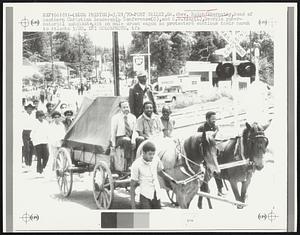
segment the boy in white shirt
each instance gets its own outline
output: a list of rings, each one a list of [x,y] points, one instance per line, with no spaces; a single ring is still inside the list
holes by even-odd
[[[131,199],[132,209],[136,209],[135,200],[135,190],[138,185],[140,186],[140,209],[161,209],[160,198],[160,194],[161,188],[158,179],[158,175],[162,177],[166,180],[170,181],[176,184],[177,182],[162,169],[164,169],[163,165],[161,161],[157,155],[155,155],[155,146],[152,142],[148,141],[143,145],[143,150],[142,157],[136,159],[133,163],[131,169],[131,184],[130,188],[131,192]]]

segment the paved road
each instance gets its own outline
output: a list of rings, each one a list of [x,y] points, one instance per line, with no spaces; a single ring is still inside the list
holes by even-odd
[[[57,213],[70,211],[70,213],[82,213],[86,216],[93,216],[94,212],[97,208],[93,198],[92,185],[92,174],[86,173],[74,176],[73,190],[69,198],[63,198],[59,193],[59,189],[54,175],[50,174],[40,177],[35,173],[36,161],[34,161],[33,166],[28,171],[23,168],[16,169],[15,180],[16,184],[15,188],[16,202],[15,204],[17,209],[16,213],[20,213],[25,210],[46,211],[50,209],[57,210]],[[248,208],[270,208],[274,206],[274,202],[280,200],[277,190],[279,180],[274,177],[280,166],[278,162],[269,161],[265,164],[265,168],[261,172],[256,172],[253,178],[249,189]],[[130,209],[130,194],[124,189],[117,189],[115,192],[115,198],[112,209]],[[191,126],[175,130],[175,135],[182,139],[196,132],[197,126]],[[222,123],[221,120],[218,124],[220,127],[220,134],[224,136],[230,136],[232,132],[233,123]],[[232,205],[213,200],[213,205],[214,209],[223,211],[236,209]],[[172,210],[176,209],[170,202],[165,192],[163,192],[162,199],[162,205],[164,210]],[[212,195],[217,195],[217,190],[214,179],[209,182]],[[197,197],[195,197],[190,205],[190,209],[197,209]],[[226,197],[233,200],[234,198],[228,182],[227,183],[229,190]],[[267,159],[274,160],[274,156],[267,152]],[[208,209],[208,204],[204,201],[204,210]]]

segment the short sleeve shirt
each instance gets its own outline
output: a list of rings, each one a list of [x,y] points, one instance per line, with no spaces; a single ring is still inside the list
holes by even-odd
[[[155,114],[152,114],[151,118],[145,117],[145,116],[143,113],[137,120],[137,125],[136,130],[141,132],[147,136],[145,137],[162,136],[163,125],[159,116]]]
[[[153,162],[147,162],[141,157],[135,160],[132,165],[131,170],[131,179],[139,182],[140,188],[140,193],[145,197],[151,200],[154,198],[154,193],[156,190],[157,198],[158,199],[160,199],[160,187],[158,179],[157,172],[163,170],[163,165],[161,161],[157,155],[155,155],[152,161]]]
[[[163,130],[167,130],[167,136],[170,137],[172,136],[172,133],[175,125],[175,121],[173,119],[169,118],[169,120],[166,120],[161,117],[161,121],[163,126]]]

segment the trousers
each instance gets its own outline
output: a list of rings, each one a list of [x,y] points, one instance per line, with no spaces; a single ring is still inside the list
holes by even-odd
[[[49,152],[48,145],[46,144],[38,144],[40,145],[36,145],[35,147],[37,158],[37,171],[38,173],[42,173],[46,166],[49,158]]]
[[[23,154],[25,162],[25,163],[27,166],[31,166],[32,162],[33,150],[33,144],[30,137],[31,130],[23,130],[22,134],[23,146]]]
[[[140,195],[140,209],[161,209],[161,207],[160,200],[158,200],[156,194],[156,190],[154,193],[154,198],[152,200],[147,198],[141,194]]]

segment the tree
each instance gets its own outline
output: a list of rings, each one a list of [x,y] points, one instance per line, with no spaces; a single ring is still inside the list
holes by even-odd
[[[214,32],[210,31],[201,31],[199,32],[195,32],[193,35],[193,43],[191,53],[189,59],[189,60],[196,61],[209,61],[211,57],[211,56],[215,50],[225,47],[226,43],[224,39],[220,38],[218,34]]]

